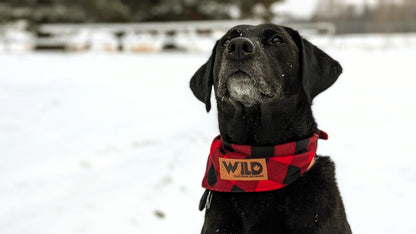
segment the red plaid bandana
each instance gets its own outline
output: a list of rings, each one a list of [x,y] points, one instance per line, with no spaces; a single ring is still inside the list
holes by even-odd
[[[216,137],[212,143],[205,174],[202,184],[205,189],[223,192],[257,192],[275,190],[282,188],[293,182],[307,171],[316,153],[318,138],[324,139],[328,139],[327,133],[320,131],[319,134],[315,133],[312,137],[295,142],[291,142],[274,146],[255,146],[230,144],[222,140],[220,136]]]

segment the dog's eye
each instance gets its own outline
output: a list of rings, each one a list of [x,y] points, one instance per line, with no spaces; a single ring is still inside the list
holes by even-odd
[[[228,39],[222,42],[224,43],[222,45],[225,47],[227,47],[230,42],[230,40]]]
[[[274,36],[269,40],[269,44],[274,45],[280,45],[284,43],[284,42],[283,38],[277,35]]]

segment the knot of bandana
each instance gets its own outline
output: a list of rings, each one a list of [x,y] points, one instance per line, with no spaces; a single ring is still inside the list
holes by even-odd
[[[272,146],[255,146],[230,144],[222,140],[220,136],[216,137],[212,143],[205,174],[202,184],[205,189],[223,192],[257,192],[275,190],[285,187],[303,175],[309,168],[315,156],[317,147],[317,138],[328,139],[328,135],[325,132],[321,131],[308,138],[303,140]]]

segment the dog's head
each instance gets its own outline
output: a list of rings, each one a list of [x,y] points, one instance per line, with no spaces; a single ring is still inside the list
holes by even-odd
[[[303,95],[310,104],[314,97],[332,85],[341,73],[342,69],[338,63],[321,50],[303,38],[293,29],[281,26],[269,24],[263,24],[258,26],[240,25],[232,28],[216,43],[210,58],[193,76],[190,83],[190,87],[197,98],[206,104],[207,111],[211,109],[210,96],[213,85],[217,102],[237,103],[248,107],[258,104],[264,104],[283,103],[295,95]]]

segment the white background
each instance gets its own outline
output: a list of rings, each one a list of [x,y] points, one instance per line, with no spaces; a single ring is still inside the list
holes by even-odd
[[[163,53],[159,54],[0,54],[0,234],[50,233],[71,234],[142,233],[200,233],[204,214],[197,209],[203,190],[200,186],[211,141],[218,134],[215,108],[207,115],[204,105],[194,98],[188,86],[190,77],[206,60],[210,54]],[[415,215],[416,205],[415,134],[416,130],[415,93],[415,75],[416,35],[373,35],[364,37],[313,38],[312,40],[342,64],[344,72],[334,86],[315,99],[314,112],[320,128],[329,134],[329,141],[320,141],[318,153],[331,156],[337,166],[337,177],[349,220],[354,233],[416,233]]]

